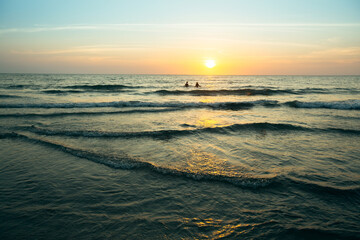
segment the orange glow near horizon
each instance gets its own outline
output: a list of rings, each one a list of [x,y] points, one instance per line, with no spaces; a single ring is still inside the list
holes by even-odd
[[[197,40],[192,40],[179,47],[172,45],[167,47],[152,46],[140,48],[122,48],[110,45],[103,45],[71,48],[57,47],[53,50],[47,50],[35,49],[30,51],[24,50],[10,51],[7,62],[16,62],[18,66],[22,66],[35,72],[42,73],[44,68],[48,72],[61,73],[60,69],[66,69],[66,73],[94,73],[115,74],[119,73],[128,74],[162,74],[207,75],[265,75],[318,74],[340,74],[353,73],[353,69],[358,69],[359,48],[352,48],[317,51],[305,51],[307,47],[300,49],[290,46],[284,46],[280,48],[273,45],[271,49],[266,45],[259,43],[246,44],[239,46],[233,43],[222,44],[218,42],[209,40],[206,45]]]
[[[166,4],[155,4],[150,1],[141,0],[135,4],[130,1],[114,1],[110,4],[104,4],[100,1],[96,1],[92,4],[86,4],[87,12],[83,7],[86,0],[73,1],[70,7],[66,4],[55,4],[51,1],[12,1],[0,2],[0,14],[2,18],[0,29],[0,73],[78,73],[109,74],[157,74],[212,75],[360,75],[360,34],[359,6],[356,1],[332,1],[324,8],[322,1],[303,1],[299,4],[295,4],[291,1],[284,1],[281,6],[264,0],[260,9],[256,1],[211,1],[199,0],[186,4],[182,1],[166,1]],[[73,14],[59,14],[69,8]],[[307,6],[314,10],[310,13]]]

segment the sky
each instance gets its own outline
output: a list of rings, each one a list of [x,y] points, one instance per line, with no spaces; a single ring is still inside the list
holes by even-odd
[[[360,1],[356,0],[194,0],[117,0],[70,0],[0,0],[0,73],[78,73],[111,74],[190,74],[223,75],[360,75]],[[208,69],[204,63],[208,60],[216,61],[216,66]]]

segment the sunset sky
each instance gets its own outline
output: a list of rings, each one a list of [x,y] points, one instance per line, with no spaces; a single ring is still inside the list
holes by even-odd
[[[360,74],[360,0],[304,0],[300,1],[284,0],[247,0],[193,0],[171,1],[167,0],[95,1],[12,0],[0,0],[0,73],[89,73],[182,74],[266,74],[270,75],[291,74]],[[204,65],[207,60],[216,61],[216,66],[210,69]]]

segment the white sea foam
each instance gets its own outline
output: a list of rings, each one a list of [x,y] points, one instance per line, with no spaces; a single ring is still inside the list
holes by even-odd
[[[323,102],[319,101],[313,102],[304,102],[298,101],[288,102],[289,105],[293,107],[302,108],[324,108],[333,109],[352,110],[360,110],[360,100],[344,100],[346,101],[341,101]]]

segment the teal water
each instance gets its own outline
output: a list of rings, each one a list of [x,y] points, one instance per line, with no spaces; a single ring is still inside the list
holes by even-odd
[[[360,235],[360,76],[189,76],[167,75],[98,75],[0,74],[0,239],[314,239],[358,239]],[[182,87],[187,80],[190,88]],[[193,87],[197,81],[201,88]]]

